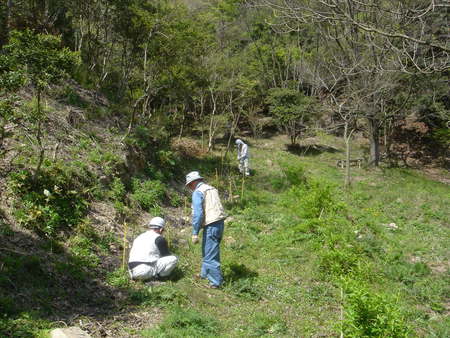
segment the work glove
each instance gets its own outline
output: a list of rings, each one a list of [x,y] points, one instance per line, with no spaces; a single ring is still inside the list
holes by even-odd
[[[191,240],[192,238],[192,243],[194,244],[198,243],[199,240],[198,235],[192,235]]]

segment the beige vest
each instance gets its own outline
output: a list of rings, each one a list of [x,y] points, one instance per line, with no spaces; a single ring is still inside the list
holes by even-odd
[[[221,203],[219,195],[217,189],[204,183],[199,185],[196,189],[203,193],[204,197],[203,204],[204,216],[203,223],[203,227],[217,221],[225,219],[227,216]]]

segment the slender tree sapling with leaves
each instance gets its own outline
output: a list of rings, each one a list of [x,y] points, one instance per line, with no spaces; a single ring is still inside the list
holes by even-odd
[[[313,106],[314,99],[305,95],[302,93],[292,89],[284,88],[274,88],[269,90],[269,94],[266,101],[269,105],[270,112],[274,115],[281,127],[284,128],[289,137],[290,137],[291,145],[297,144],[298,137],[307,129],[308,124],[316,113]]]
[[[67,49],[61,47],[61,38],[56,36],[43,34],[36,34],[29,30],[22,31],[12,31],[10,37],[10,41],[4,48],[8,56],[18,69],[22,71],[26,80],[33,88],[36,101],[36,105],[25,117],[31,123],[33,132],[34,145],[38,154],[38,162],[35,170],[34,177],[38,177],[45,155],[45,150],[43,124],[47,117],[45,111],[42,106],[42,96],[50,85],[57,83],[67,76],[70,72],[79,62],[78,54]]]
[[[7,137],[11,136],[11,132],[7,128],[8,124],[14,122],[18,117],[18,113],[15,104],[18,98],[16,94],[24,82],[24,78],[22,72],[17,68],[17,64],[14,64],[13,60],[7,55],[0,55],[0,156],[3,156],[6,152],[4,143]]]

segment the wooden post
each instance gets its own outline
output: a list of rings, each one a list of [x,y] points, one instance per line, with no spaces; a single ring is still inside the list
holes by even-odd
[[[125,270],[126,255],[127,247],[127,241],[126,237],[127,233],[127,230],[128,226],[126,221],[124,224],[123,245],[123,249],[122,262],[122,270]]]
[[[245,172],[244,170],[242,177],[241,195],[241,201],[243,201],[244,197],[244,192],[245,176]]]
[[[341,327],[340,338],[344,338],[343,329],[343,322],[344,318],[343,311],[344,304],[343,297],[343,290],[342,285],[340,291],[341,295],[341,299],[340,314],[340,319]]]

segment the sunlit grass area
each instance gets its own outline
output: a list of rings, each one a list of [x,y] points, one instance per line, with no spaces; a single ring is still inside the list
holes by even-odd
[[[171,285],[187,293],[187,302],[183,307],[189,310],[188,318],[199,312],[212,320],[202,325],[186,318],[189,328],[200,325],[202,329],[211,328],[205,335],[236,336],[332,336],[342,333],[346,336],[431,336],[442,337],[448,335],[448,301],[449,287],[448,264],[449,230],[449,187],[440,183],[431,181],[413,170],[352,168],[353,182],[351,189],[343,189],[343,172],[335,166],[336,159],[343,157],[337,152],[329,153],[325,152],[312,156],[292,154],[286,151],[282,139],[263,140],[252,148],[252,166],[255,175],[244,181],[244,189],[240,177],[234,177],[235,194],[240,196],[226,205],[231,216],[227,221],[222,253],[222,261],[225,278],[224,288],[219,291],[209,291],[191,277],[199,271],[200,259],[199,246],[187,245],[176,249],[182,260],[183,278]],[[170,336],[179,324],[173,322],[167,321],[155,331],[161,336]],[[228,184],[224,178],[222,188],[227,190]],[[177,313],[178,309],[168,308],[169,313]],[[190,234],[186,229],[185,238]]]

